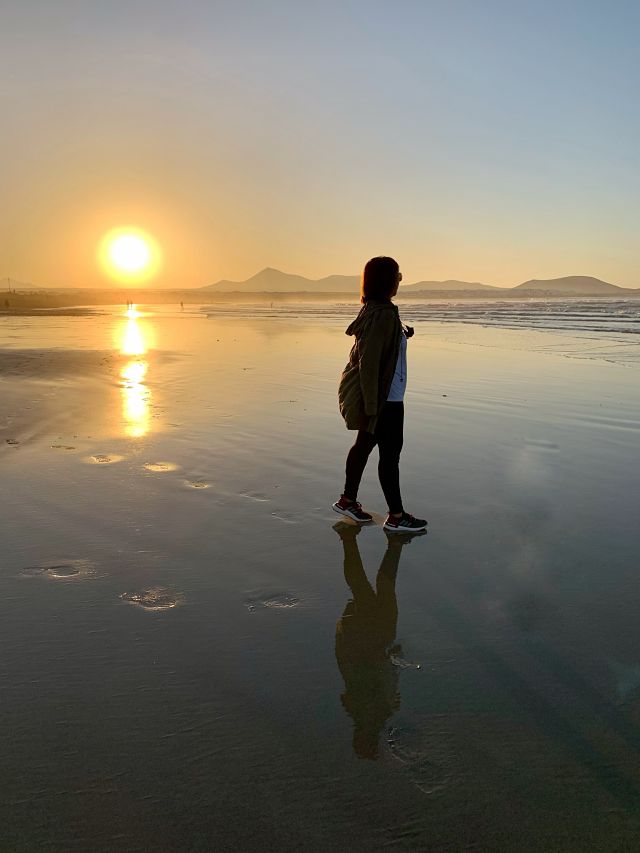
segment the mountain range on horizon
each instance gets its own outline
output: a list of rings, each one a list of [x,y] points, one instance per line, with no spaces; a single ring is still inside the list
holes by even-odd
[[[625,288],[591,276],[566,276],[552,279],[532,279],[511,287],[505,287],[450,279],[441,281],[424,280],[409,284],[401,284],[398,296],[427,295],[444,296],[454,294],[469,296],[525,296],[529,295],[578,296],[640,296],[640,288]],[[213,284],[185,289],[193,292],[204,291],[211,293],[231,294],[235,293],[290,294],[296,293],[355,296],[359,292],[360,275],[331,275],[317,280],[267,267],[244,281],[221,280]],[[43,287],[6,277],[0,280],[0,292],[11,289],[19,291],[68,292],[88,289],[75,287]],[[156,290],[151,285],[141,290]],[[109,289],[119,288],[115,281]],[[177,286],[174,290],[184,290]],[[97,289],[91,286],[88,290]]]
[[[427,280],[400,286],[398,296],[414,295],[420,293],[479,292],[498,295],[513,292],[573,295],[610,295],[631,293],[637,296],[640,292],[639,288],[624,288],[591,276],[568,276],[552,279],[532,279],[512,287],[501,287],[475,282],[466,282],[457,280],[431,281]],[[334,275],[315,280],[267,267],[248,279],[241,282],[222,280],[199,289],[229,293],[234,292],[271,292],[276,293],[289,292],[339,293],[352,294],[358,291],[360,284],[360,276]]]

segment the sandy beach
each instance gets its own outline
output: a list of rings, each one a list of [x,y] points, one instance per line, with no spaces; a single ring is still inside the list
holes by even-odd
[[[596,331],[563,332],[419,320],[410,347],[402,480],[406,509],[429,518],[429,533],[401,544],[390,542],[380,525],[385,508],[371,459],[359,497],[377,521],[359,532],[339,527],[331,506],[342,488],[344,457],[352,439],[337,413],[335,386],[350,349],[342,313],[241,311],[230,314],[162,308],[102,309],[93,316],[0,317],[1,614],[3,850],[102,851],[342,850],[631,851],[640,829],[640,645],[637,512],[640,495],[636,465],[640,433],[639,344]]]

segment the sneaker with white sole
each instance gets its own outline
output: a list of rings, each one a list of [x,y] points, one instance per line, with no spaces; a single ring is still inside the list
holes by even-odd
[[[384,523],[383,528],[388,531],[395,532],[401,532],[405,533],[421,531],[426,529],[428,522],[423,519],[419,519],[408,513],[404,512],[402,516],[398,518],[390,514],[387,517]]]
[[[331,506],[335,511],[360,523],[365,523],[372,520],[373,516],[363,510],[361,504],[356,501],[351,501],[343,496]]]

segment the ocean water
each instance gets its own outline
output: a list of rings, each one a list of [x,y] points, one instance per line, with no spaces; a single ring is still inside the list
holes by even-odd
[[[402,312],[415,321],[470,323],[508,328],[528,328],[549,330],[637,333],[640,322],[640,296],[636,298],[617,299],[605,298],[551,298],[487,300],[468,299],[458,300],[428,300],[412,301],[408,298],[397,300]],[[201,309],[212,315],[258,316],[275,314],[282,317],[320,316],[325,317],[350,317],[353,312],[353,302],[325,302],[311,303],[272,303],[268,308],[265,303],[226,305],[220,307],[206,306]]]
[[[640,345],[637,337],[640,333],[640,297],[623,299],[559,299],[497,300],[422,300],[417,302],[406,299],[399,300],[398,304],[405,323],[420,323],[468,325],[509,329],[536,330],[555,334],[564,338],[571,336],[573,349],[577,352],[582,341],[584,353],[593,353],[594,357],[629,363],[637,362],[640,357]],[[210,316],[263,317],[325,321],[347,320],[354,315],[354,303],[324,303],[310,304],[277,304],[273,307],[266,307],[264,303],[254,305],[206,306],[201,309]]]
[[[0,562],[0,732],[2,845],[8,851],[434,850],[535,851],[634,850],[640,840],[640,622],[637,449],[640,430],[637,345],[613,314],[587,329],[574,302],[572,320],[558,329],[559,306],[547,327],[488,320],[465,303],[455,316],[437,318],[432,305],[401,304],[402,317],[417,329],[411,340],[402,480],[406,509],[429,518],[427,535],[399,542],[381,529],[384,508],[372,457],[359,496],[377,522],[361,530],[339,526],[330,506],[342,487],[344,459],[351,440],[336,411],[336,386],[351,343],[343,331],[358,306],[292,306],[174,311],[150,307],[124,316],[120,307],[81,317],[0,317],[0,491],[3,552]]]

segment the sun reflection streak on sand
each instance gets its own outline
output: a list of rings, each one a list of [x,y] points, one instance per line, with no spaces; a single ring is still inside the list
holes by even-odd
[[[127,321],[118,329],[118,346],[121,353],[132,358],[124,364],[120,372],[120,383],[122,394],[122,411],[127,436],[137,438],[147,434],[150,427],[150,392],[145,383],[148,370],[148,361],[141,357],[146,354],[149,348],[148,337],[138,321],[140,316],[134,305],[126,313]]]

